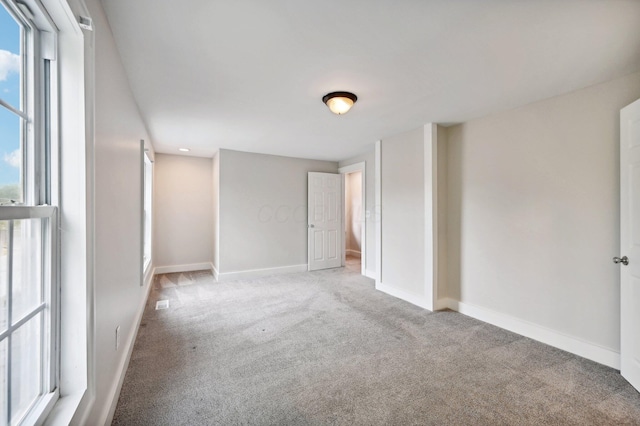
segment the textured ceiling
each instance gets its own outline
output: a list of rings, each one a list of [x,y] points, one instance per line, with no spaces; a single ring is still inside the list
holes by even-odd
[[[340,160],[359,153],[376,140],[432,122],[456,123],[554,96],[640,70],[640,1],[590,0],[454,0],[426,1],[332,0],[312,1],[292,0],[102,0],[134,94],[158,152],[178,154],[177,147],[190,147],[193,155],[210,156],[219,148],[310,158]],[[355,92],[360,99],[347,115],[333,116],[321,101],[322,95],[339,89]]]

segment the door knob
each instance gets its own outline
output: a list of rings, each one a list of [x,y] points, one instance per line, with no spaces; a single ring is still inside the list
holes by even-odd
[[[309,226],[309,228],[313,228],[316,226],[313,224],[309,224],[308,228]]]
[[[629,264],[629,260],[627,256],[623,256],[622,258],[618,257],[614,257],[613,260],[614,263],[617,264],[621,263],[626,266],[627,265]]]

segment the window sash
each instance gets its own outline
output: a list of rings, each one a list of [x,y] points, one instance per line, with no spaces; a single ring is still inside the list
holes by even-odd
[[[149,157],[148,153],[144,151],[144,145],[142,145],[143,153],[143,162],[142,166],[143,174],[143,184],[142,233],[143,259],[143,278],[151,263],[152,255],[152,226],[153,214],[152,210],[153,206],[152,198],[153,190],[153,163]]]
[[[55,217],[57,213],[57,207],[44,205],[40,206],[22,206],[12,205],[10,206],[0,206],[0,221],[9,220],[34,219],[38,218],[42,219]]]
[[[58,340],[59,330],[59,315],[58,304],[59,282],[57,253],[58,241],[57,235],[58,223],[58,209],[53,206],[0,206],[0,221],[8,221],[10,225],[10,230],[8,253],[8,268],[13,268],[13,222],[17,220],[42,219],[42,238],[40,248],[42,254],[41,277],[42,295],[39,303],[15,322],[10,312],[6,329],[0,333],[0,341],[7,339],[7,381],[6,385],[7,407],[7,424],[11,421],[11,398],[12,393],[11,374],[11,335],[31,319],[42,313],[40,320],[40,359],[41,371],[39,376],[40,384],[39,394],[25,413],[18,423],[25,421],[31,423],[45,415],[52,407],[59,395],[57,387],[59,366]],[[7,298],[12,296],[12,274],[8,271],[8,278]],[[9,313],[13,302],[9,302]]]
[[[56,27],[39,0],[0,0],[0,6],[5,8],[22,28],[20,52],[21,56],[20,107],[16,107],[3,100],[0,93],[0,107],[7,110],[21,118],[21,150],[22,160],[20,184],[22,195],[22,203],[28,205],[38,205],[51,202],[51,190],[49,175],[50,169],[49,165],[50,153],[47,148],[51,144],[52,110],[51,98],[52,94],[52,77],[51,62],[55,61],[57,45],[56,38]]]
[[[29,167],[29,155],[31,155],[31,147],[33,139],[33,106],[35,102],[33,98],[35,93],[34,87],[34,58],[36,39],[34,35],[34,24],[26,17],[22,7],[29,7],[16,1],[0,0],[0,7],[4,7],[20,27],[20,64],[19,105],[13,105],[0,98],[0,106],[21,118],[20,123],[19,144],[21,157],[19,186],[20,190],[21,202],[33,201],[30,197],[29,185],[32,184]]]
[[[23,119],[28,121],[29,119],[28,115],[25,113],[15,108],[1,98],[0,99],[0,106],[1,106],[7,109],[11,112],[17,115]]]

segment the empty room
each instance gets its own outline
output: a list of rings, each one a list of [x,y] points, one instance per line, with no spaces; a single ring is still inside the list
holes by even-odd
[[[640,2],[633,0],[290,1],[0,0],[0,366],[0,425],[396,425],[419,424],[484,425],[567,425],[640,424]]]

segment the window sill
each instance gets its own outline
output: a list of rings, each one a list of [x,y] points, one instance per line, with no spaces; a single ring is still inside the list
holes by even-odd
[[[71,422],[76,413],[85,393],[86,392],[80,392],[78,393],[59,398],[53,407],[51,411],[43,423],[35,423],[38,424],[43,424],[46,426],[68,426]]]
[[[29,425],[33,424],[37,425],[42,424],[49,414],[55,405],[55,404],[59,397],[59,391],[56,389],[55,391],[48,394],[41,398],[29,413],[20,423],[21,424]]]

